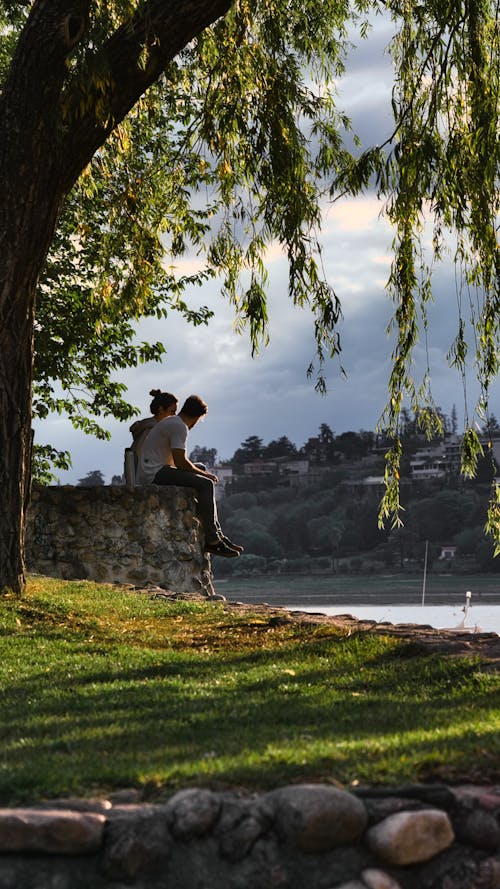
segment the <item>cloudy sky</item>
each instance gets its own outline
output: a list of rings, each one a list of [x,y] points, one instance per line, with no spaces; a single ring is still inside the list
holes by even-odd
[[[393,344],[386,331],[392,308],[384,288],[389,272],[391,231],[380,213],[382,207],[373,195],[325,207],[322,238],[326,276],[340,297],[343,309],[341,362],[347,376],[340,375],[338,361],[327,368],[328,395],[322,396],[314,392],[314,381],[306,380],[306,369],[314,355],[312,320],[306,310],[294,309],[287,298],[287,266],[278,250],[269,252],[269,289],[270,345],[252,359],[248,338],[234,333],[232,309],[221,300],[216,281],[192,292],[192,306],[205,304],[217,312],[208,327],[192,328],[173,313],[165,321],[147,320],[138,328],[138,338],[164,341],[167,353],[162,364],[145,365],[124,375],[129,400],[147,416],[152,387],[173,392],[181,400],[190,393],[200,394],[209,404],[209,414],[190,434],[190,448],[199,445],[216,448],[220,459],[228,459],[248,435],[258,435],[266,442],[286,434],[299,447],[326,421],[334,432],[375,428],[385,405]],[[353,128],[365,145],[380,143],[390,131],[391,64],[384,50],[390,38],[390,25],[380,21],[374,33],[351,54],[349,73],[340,85],[340,101],[353,121]],[[419,378],[429,356],[435,402],[449,415],[455,403],[460,424],[467,404],[470,420],[477,395],[472,369],[467,383],[447,367],[446,354],[455,335],[457,317],[455,280],[452,268],[442,268],[436,278],[436,303],[430,308],[429,338],[416,349],[415,378]],[[72,470],[57,473],[61,483],[73,484],[92,470],[100,469],[108,482],[123,470],[123,449],[130,443],[129,424],[107,419],[103,424],[112,434],[111,442],[101,442],[74,430],[67,419],[57,416],[35,425],[36,441],[72,451]],[[491,392],[491,410],[500,417],[500,396],[498,384]]]

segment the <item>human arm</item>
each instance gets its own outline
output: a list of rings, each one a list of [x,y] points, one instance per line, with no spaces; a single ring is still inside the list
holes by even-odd
[[[201,469],[189,460],[184,449],[176,448],[172,448],[172,457],[176,468],[209,478],[211,480],[216,484],[218,481],[218,477],[210,472]]]

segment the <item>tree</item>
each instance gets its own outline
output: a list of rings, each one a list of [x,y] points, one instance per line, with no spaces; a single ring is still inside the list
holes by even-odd
[[[294,304],[312,306],[318,359],[317,387],[324,391],[323,360],[339,353],[340,302],[322,276],[317,236],[322,191],[333,176],[332,197],[358,192],[374,181],[387,202],[387,212],[395,230],[393,266],[389,286],[397,304],[393,323],[397,336],[385,426],[395,440],[387,461],[387,492],[381,516],[398,516],[399,413],[405,393],[414,405],[424,400],[424,422],[431,430],[435,421],[428,373],[419,389],[409,372],[420,312],[426,326],[432,262],[426,263],[423,242],[430,207],[434,218],[433,261],[446,251],[450,230],[457,234],[456,261],[467,282],[476,288],[476,360],[485,404],[490,381],[497,371],[499,259],[495,236],[498,211],[498,6],[491,0],[416,3],[388,0],[382,5],[395,20],[395,130],[386,144],[352,157],[342,147],[341,130],[348,123],[334,104],[335,82],[342,70],[345,26],[381,4],[376,0],[357,0],[342,5],[334,0],[272,0],[268,4],[219,0],[112,0],[90,4],[90,0],[5,0],[0,9],[0,169],[2,269],[0,279],[0,480],[4,505],[0,517],[0,586],[22,591],[24,583],[24,519],[29,495],[31,436],[31,390],[35,331],[40,389],[36,409],[62,405],[51,383],[61,375],[64,393],[95,385],[83,407],[97,417],[109,410],[129,412],[111,371],[160,353],[161,344],[133,346],[127,341],[133,320],[143,313],[164,315],[166,304],[201,324],[207,312],[192,312],[183,300],[183,284],[161,272],[161,236],[167,231],[171,257],[179,254],[187,243],[208,245],[206,275],[223,272],[225,292],[235,305],[238,329],[247,322],[254,348],[267,336],[265,252],[272,240],[281,243],[289,261],[289,293]],[[77,264],[80,251],[89,261],[76,271],[66,267],[64,289],[52,303],[53,272],[69,241]],[[472,423],[466,425],[463,469],[472,473],[481,447]],[[462,317],[449,359],[464,373],[467,355],[466,329]],[[35,292],[51,245],[45,300],[40,299],[40,322],[35,320]],[[91,232],[81,207],[103,197],[100,224]],[[500,492],[491,503],[489,528],[500,540]],[[198,214],[193,208],[206,186],[215,199]],[[74,421],[86,424],[79,411],[77,393]],[[106,348],[95,362],[101,333]],[[153,191],[161,194],[157,218]],[[124,319],[115,337],[114,321]]]
[[[217,461],[217,449],[213,448],[208,448],[200,446],[196,446],[190,454],[189,459],[193,462],[202,463],[209,467],[214,467]]]
[[[263,442],[261,438],[255,435],[251,435],[243,442],[241,444],[240,448],[236,450],[232,458],[232,462],[238,464],[255,461],[261,459],[263,455]]]
[[[301,454],[306,457],[316,462],[323,463],[337,463],[339,458],[336,453],[335,442],[335,436],[328,424],[322,423],[320,427],[318,436],[309,438],[301,448]]]
[[[335,444],[336,450],[344,454],[346,459],[360,459],[368,454],[372,448],[373,438],[371,434],[362,430],[358,433],[349,431],[342,433],[336,437]]]
[[[70,408],[75,391],[91,386],[83,408],[98,416],[111,410],[123,418],[131,408],[121,400],[122,386],[111,381],[113,369],[157,355],[161,346],[129,346],[130,321],[144,314],[161,314],[161,236],[168,230],[171,256],[179,255],[188,241],[197,245],[209,231],[215,207],[220,209],[218,230],[210,232],[206,275],[225,271],[225,291],[237,306],[240,326],[247,321],[255,348],[266,327],[264,254],[269,241],[279,240],[290,259],[290,296],[295,303],[312,305],[320,362],[335,346],[334,328],[339,309],[335,296],[318,273],[316,231],[319,220],[319,186],[313,182],[326,168],[324,159],[312,155],[298,123],[324,131],[326,140],[337,144],[337,118],[329,88],[319,102],[301,72],[312,66],[332,83],[341,63],[339,35],[344,13],[330,0],[317,9],[312,2],[272,7],[238,5],[224,18],[231,0],[173,0],[112,0],[91,4],[89,0],[38,0],[16,3],[6,0],[0,10],[0,169],[2,269],[0,283],[0,473],[3,507],[0,517],[0,587],[21,591],[24,586],[24,526],[30,486],[32,375],[36,331],[39,384],[37,411]],[[163,272],[163,291],[171,294],[170,304],[196,323],[206,319],[207,312],[192,312],[182,300],[182,286]],[[190,209],[193,194],[200,185],[211,187],[215,202],[198,215]],[[67,244],[72,245],[72,262],[64,267],[64,292],[54,286],[54,263],[60,264]],[[93,198],[104,198],[95,232],[81,209]],[[35,322],[35,293],[51,243],[52,249],[41,286],[39,321]],[[143,206],[154,207],[155,199],[144,200],[150,189],[162,193],[157,212],[142,216]],[[99,432],[81,413],[77,394],[73,421]],[[58,398],[51,381],[60,379],[69,397]],[[249,273],[244,288],[237,285],[241,269]],[[143,157],[137,160],[137,128]],[[124,318],[116,336],[114,322]],[[241,243],[232,233],[239,227]]]
[[[453,404],[450,419],[450,430],[453,435],[456,435],[458,430],[458,422],[456,406],[457,405]]]
[[[95,487],[104,486],[105,482],[102,472],[99,470],[94,470],[88,472],[84,478],[79,479],[78,484],[80,486],[91,487]]]
[[[494,413],[490,413],[487,424],[485,424],[485,432],[490,435],[493,434],[498,434],[500,431],[500,425]]]
[[[24,586],[24,524],[29,495],[31,451],[31,393],[36,283],[48,251],[63,200],[100,146],[180,50],[202,30],[227,10],[228,0],[199,0],[190,7],[191,15],[182,15],[182,2],[167,5],[153,0],[139,8],[129,21],[120,20],[120,4],[104,4],[101,18],[92,13],[89,0],[37,0],[33,3],[4,3],[0,17],[4,70],[0,107],[0,169],[2,269],[0,284],[0,471],[3,505],[0,521],[0,585],[21,592]],[[15,46],[6,66],[6,43]]]
[[[281,436],[279,439],[270,441],[262,450],[262,458],[271,460],[276,458],[285,457],[293,458],[297,456],[297,449],[294,443],[286,436]]]
[[[319,430],[319,436],[322,458],[322,462],[335,462],[336,458],[335,451],[336,453],[336,442],[334,434],[328,424],[322,423]]]
[[[399,465],[402,451],[398,423],[404,396],[408,396],[414,407],[424,403],[420,415],[429,436],[441,430],[433,399],[429,365],[419,386],[412,373],[412,354],[419,335],[418,315],[427,325],[427,306],[431,295],[432,265],[452,248],[457,270],[457,298],[459,305],[457,332],[447,357],[465,379],[468,361],[467,320],[461,309],[461,287],[470,286],[474,293],[470,322],[476,346],[477,373],[481,388],[480,411],[486,411],[489,385],[499,369],[499,335],[500,259],[497,240],[500,199],[498,180],[500,145],[498,138],[499,110],[499,6],[488,0],[464,0],[441,3],[411,1],[405,8],[391,49],[398,72],[393,98],[396,105],[396,127],[386,144],[365,153],[344,180],[344,187],[354,189],[374,175],[381,193],[388,197],[387,212],[394,229],[394,258],[388,286],[396,304],[393,321],[397,342],[393,353],[388,402],[382,422],[394,439],[386,464],[386,491],[381,510],[381,521],[391,515],[394,524],[399,523]],[[472,419],[466,417],[461,469],[467,477],[473,475],[482,448]],[[487,529],[493,534],[500,552],[500,488],[493,487]],[[432,251],[424,247],[432,227]],[[388,4],[397,15],[398,4]]]

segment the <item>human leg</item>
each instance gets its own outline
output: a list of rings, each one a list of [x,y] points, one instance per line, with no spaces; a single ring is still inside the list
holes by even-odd
[[[226,536],[222,530],[217,514],[215,516],[215,525],[219,536],[226,545],[233,549],[240,554],[244,551],[244,547],[234,543]],[[205,471],[207,467],[204,463],[199,462],[195,462],[194,465],[199,469]],[[215,502],[216,505],[216,499]]]
[[[207,477],[165,465],[156,475],[153,483],[160,485],[172,485],[193,488],[196,492],[199,516],[203,526],[206,540],[208,544],[213,544],[222,539],[223,535],[218,518],[214,489],[214,483]]]

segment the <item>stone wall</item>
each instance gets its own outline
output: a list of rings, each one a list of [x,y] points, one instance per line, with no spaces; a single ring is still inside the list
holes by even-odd
[[[60,486],[56,487],[34,486],[27,524],[27,570],[62,579],[87,579],[102,582],[117,582],[143,586],[148,583],[164,587],[175,592],[213,594],[210,573],[210,561],[203,549],[203,532],[195,513],[194,492],[186,488],[150,486],[142,487],[109,486],[87,487]]]
[[[103,801],[54,801],[38,809],[0,809],[0,889],[206,889],[500,889],[500,788],[419,785],[390,789],[358,789],[353,794],[326,784],[285,786],[260,795],[192,789],[181,791],[161,804],[137,804],[132,793],[118,793]]]

